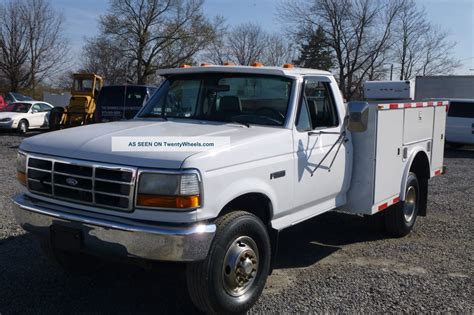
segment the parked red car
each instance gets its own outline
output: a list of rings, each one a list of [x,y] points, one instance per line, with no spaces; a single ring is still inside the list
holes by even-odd
[[[7,106],[7,104],[2,96],[0,94],[0,111],[4,110]]]

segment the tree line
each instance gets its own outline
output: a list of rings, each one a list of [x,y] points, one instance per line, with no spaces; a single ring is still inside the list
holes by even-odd
[[[99,32],[96,36],[86,39],[79,62],[74,63],[74,71],[98,73],[103,76],[108,84],[156,84],[161,80],[156,71],[162,68],[201,63],[249,65],[258,61],[267,65],[280,66],[285,63],[293,63],[297,66],[321,69],[333,72],[346,99],[358,97],[363,81],[387,78],[389,70],[395,65],[392,75],[395,79],[406,80],[416,76],[453,73],[460,63],[453,57],[454,43],[449,42],[447,33],[429,21],[423,8],[413,0],[279,0],[278,5],[278,24],[285,30],[281,32],[268,32],[259,23],[247,23],[231,26],[221,17],[208,18],[203,9],[204,0],[110,0],[108,11],[99,18]],[[68,86],[71,65],[70,46],[62,30],[66,22],[61,14],[54,9],[48,0],[10,0],[0,5],[0,82],[10,90],[30,89],[34,93],[38,86],[51,85]]]

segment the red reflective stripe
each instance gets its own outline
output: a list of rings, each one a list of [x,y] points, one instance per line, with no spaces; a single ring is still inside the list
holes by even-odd
[[[445,110],[447,113],[449,110],[449,105],[446,105]]]
[[[386,209],[388,207],[388,203],[384,203],[384,204],[379,205],[378,210],[379,211]]]
[[[428,106],[433,106],[434,104],[431,100],[429,103],[428,101]]]
[[[444,103],[440,101],[438,102],[437,103],[438,106],[442,106],[443,104]]]
[[[423,103],[419,102],[417,104],[416,102],[416,107],[423,107]]]
[[[406,108],[411,108],[412,106],[412,104],[410,103],[405,103],[404,106]]]
[[[389,107],[391,109],[398,109],[399,107],[399,105],[397,104],[390,104]]]
[[[393,204],[398,203],[400,201],[400,197],[399,196],[393,199]]]
[[[440,169],[435,171],[435,176],[436,176],[441,174],[441,170]]]

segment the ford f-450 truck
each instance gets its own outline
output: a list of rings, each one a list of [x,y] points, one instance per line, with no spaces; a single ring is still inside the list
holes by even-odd
[[[448,102],[439,101],[421,102],[344,103],[334,78],[329,72],[291,67],[264,67],[257,64],[253,66],[189,66],[160,71],[166,80],[133,120],[91,125],[39,135],[23,140],[18,153],[17,176],[25,191],[14,197],[16,219],[24,229],[39,236],[45,251],[68,270],[78,271],[94,266],[96,259],[118,256],[158,261],[185,262],[188,288],[193,302],[202,311],[210,313],[239,313],[248,310],[260,296],[272,266],[278,246],[278,233],[284,229],[328,211],[337,210],[364,215],[377,215],[390,235],[400,237],[409,233],[418,217],[427,214],[428,179],[443,173],[443,156],[445,125]],[[226,139],[225,144],[200,150],[147,148],[170,137],[184,139],[183,143],[207,139]],[[123,141],[130,146],[130,151],[123,147]],[[151,141],[136,142],[141,138]]]

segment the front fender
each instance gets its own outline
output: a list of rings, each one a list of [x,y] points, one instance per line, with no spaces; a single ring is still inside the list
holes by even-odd
[[[219,187],[219,194],[214,195],[215,200],[210,204],[206,203],[204,208],[198,213],[198,220],[210,219],[217,217],[222,209],[230,202],[240,196],[251,193],[258,193],[267,197],[271,203],[271,209],[277,209],[278,205],[278,201],[276,193],[270,185],[261,179],[253,177],[255,178],[244,178],[232,181],[224,187]],[[269,213],[271,219],[273,217],[273,213]]]

